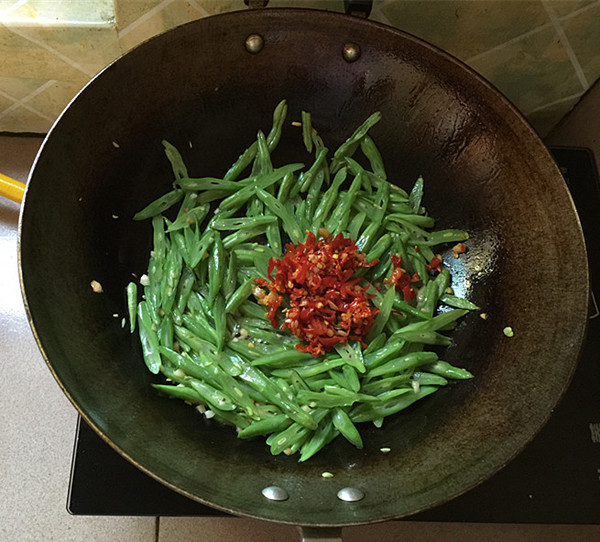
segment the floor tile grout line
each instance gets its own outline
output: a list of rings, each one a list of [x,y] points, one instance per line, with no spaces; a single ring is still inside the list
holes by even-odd
[[[566,96],[559,99],[536,107],[527,111],[523,111],[523,115],[527,116],[528,115],[532,114],[562,103],[567,102],[573,99],[580,98],[584,95],[586,91],[582,91],[577,93]]]
[[[578,80],[582,85],[584,90],[587,90],[590,86],[577,57],[559,21],[553,8],[544,0],[541,1],[560,39],[562,45],[576,73]]]
[[[519,35],[489,49],[480,53],[463,61],[468,64],[477,61],[489,54],[495,52],[515,43],[525,38],[533,35],[544,30],[552,27],[553,26],[551,22],[548,22],[529,31]]]
[[[118,38],[121,39],[132,31],[140,25],[161,11],[175,0],[163,0],[162,2],[143,14],[123,29],[119,31],[117,27]],[[117,25],[118,27],[118,20]]]
[[[22,107],[31,112],[36,114],[42,118],[49,121],[53,121],[54,119],[46,115],[27,105],[26,103],[56,83],[56,80],[49,80],[27,95],[19,100],[17,100],[0,90],[0,94],[8,99],[15,101],[11,106],[0,112],[0,120],[9,113],[19,107]]]
[[[20,36],[41,48],[49,52],[73,68],[83,73],[88,77],[92,77],[96,73],[90,73],[77,63],[59,51],[50,46],[43,41],[28,35],[14,26],[5,24],[0,22],[8,31]]]
[[[155,519],[155,538],[154,542],[159,542],[160,532],[160,516],[157,516]]]
[[[557,14],[557,19],[560,21],[564,21],[581,14],[587,11],[598,7],[598,1],[596,0],[585,6],[568,13],[566,15],[558,16]],[[544,1],[546,0],[541,0]]]
[[[195,9],[200,13],[202,17],[205,17],[210,16],[210,13],[204,8],[197,3],[196,0],[187,0],[188,4]]]

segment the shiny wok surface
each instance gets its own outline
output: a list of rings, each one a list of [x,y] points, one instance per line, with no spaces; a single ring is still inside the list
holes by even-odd
[[[325,12],[268,9],[217,16],[191,23],[147,42],[107,68],[69,106],[46,139],[30,178],[20,221],[20,255],[22,287],[33,330],[51,370],[80,413],[112,446],[148,473],[185,495],[235,514],[306,525],[356,524],[405,516],[446,501],[480,483],[508,462],[541,428],[570,380],[585,331],[588,294],[587,259],[579,223],[563,179],[539,139],[509,104],[494,89],[452,58],[405,34],[371,22]],[[146,371],[136,339],[120,326],[126,310],[123,291],[132,274],[145,272],[151,240],[150,223],[134,223],[129,218],[145,204],[169,189],[172,176],[160,143],[165,138],[180,148],[192,175],[221,175],[255,136],[256,128],[269,129],[272,109],[281,98],[289,100],[289,121],[299,119],[301,109],[313,112],[313,123],[330,147],[343,141],[368,114],[379,109],[384,118],[372,131],[392,179],[406,189],[422,173],[426,184],[424,204],[442,227],[464,228],[471,233],[468,255],[460,260],[448,259],[455,272],[454,289],[482,307],[489,319],[470,314],[454,333],[455,342],[442,357],[475,373],[475,380],[453,384],[385,423],[383,429],[362,428],[366,449],[358,450],[341,440],[303,465],[288,457],[271,457],[262,441],[237,441],[234,431],[203,420],[188,406],[156,396],[149,386],[154,377]],[[288,129],[276,153],[279,163],[302,157],[298,135]],[[265,500],[260,491],[273,483],[289,491],[289,500],[275,503]],[[359,503],[342,503],[335,494],[345,486],[360,488],[366,495]],[[341,49],[349,40],[360,45],[362,56],[351,64],[342,58]],[[265,47],[251,55],[243,44],[250,33],[263,35]],[[99,280],[105,293],[93,294],[89,281]],[[510,340],[501,331],[508,324],[516,333]],[[325,469],[335,477],[322,479]]]

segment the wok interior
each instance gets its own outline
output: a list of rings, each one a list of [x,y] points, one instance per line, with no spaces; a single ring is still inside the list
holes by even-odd
[[[31,177],[22,214],[20,248],[24,294],[35,334],[57,380],[88,422],[118,450],[160,481],[198,500],[232,512],[286,522],[319,525],[352,524],[404,516],[453,498],[485,479],[511,459],[537,433],[567,385],[575,365],[585,328],[588,289],[585,251],[577,218],[563,181],[539,140],[502,97],[460,64],[415,39],[380,25],[325,12],[271,10],[218,16],[187,25],[148,42],[105,70],[68,108],[44,144]],[[301,109],[312,112],[314,125],[332,151],[368,114],[380,109],[384,118],[371,132],[383,155],[390,179],[409,189],[419,173],[425,177],[425,205],[440,226],[470,231],[469,251],[461,260],[447,259],[455,272],[454,287],[490,315],[485,321],[476,313],[467,316],[454,333],[455,342],[444,354],[444,358],[475,373],[474,380],[451,385],[384,423],[384,428],[360,427],[366,446],[360,451],[341,439],[306,463],[298,464],[295,457],[271,457],[263,441],[239,441],[233,430],[205,421],[189,406],[157,396],[149,386],[154,377],[145,370],[137,339],[120,326],[125,310],[124,288],[132,274],[145,273],[151,242],[150,223],[135,223],[129,218],[147,203],[171,188],[172,175],[160,142],[165,138],[180,148],[192,176],[221,176],[260,130],[269,130],[273,108],[281,98],[289,102],[288,120],[299,120]],[[296,129],[288,125],[274,157],[275,166],[297,158],[305,160]],[[273,504],[262,497],[261,488],[274,484],[287,488],[290,500]],[[358,503],[343,503],[334,496],[344,486],[360,487],[367,496]],[[349,38],[362,47],[359,61],[347,64],[339,52]],[[264,50],[254,56],[244,49],[244,39],[253,31],[265,38]],[[102,283],[104,294],[94,294],[88,284],[94,279]],[[516,331],[512,340],[501,334],[507,324]],[[326,481],[320,475],[326,470],[335,474]],[[555,317],[558,298],[562,317]]]

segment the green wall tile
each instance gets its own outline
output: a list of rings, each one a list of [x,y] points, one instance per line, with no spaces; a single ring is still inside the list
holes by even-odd
[[[561,26],[589,84],[592,85],[600,76],[600,3],[595,1],[595,5],[571,17],[561,20]]]
[[[595,3],[599,0],[546,0],[546,4],[550,7],[559,18],[566,16],[591,4]]]
[[[574,107],[581,97],[577,96],[530,113],[527,115],[527,119],[541,136],[545,135]]]
[[[541,30],[479,57],[469,64],[494,84],[522,111],[526,113],[543,105],[580,93],[584,90],[554,28],[550,27]]]

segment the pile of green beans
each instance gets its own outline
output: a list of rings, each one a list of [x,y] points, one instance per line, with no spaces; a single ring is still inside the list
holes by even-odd
[[[142,276],[143,294],[139,297],[137,282],[126,287],[132,333],[138,327],[143,357],[150,372],[165,375],[165,383],[153,385],[158,391],[196,406],[204,415],[237,428],[239,438],[264,436],[272,454],[299,452],[299,461],[307,460],[340,434],[359,449],[364,445],[357,425],[368,421],[380,428],[385,417],[397,413],[455,379],[469,379],[473,375],[440,359],[428,346],[451,344],[446,334],[466,312],[478,307],[452,294],[450,272],[444,267],[436,275],[426,270],[437,245],[466,241],[467,233],[457,230],[431,231],[434,221],[422,207],[423,181],[420,177],[409,193],[388,181],[382,158],[368,130],[380,120],[379,112],[370,116],[331,156],[313,126],[310,113],[302,112],[302,141],[313,162],[307,167],[299,162],[276,167],[271,160],[285,123],[288,105],[283,100],[274,110],[272,127],[266,136],[262,131],[222,177],[191,177],[178,150],[167,142],[162,142],[174,174],[173,189],[135,215],[134,220],[151,219],[154,239],[146,276]],[[357,341],[341,344],[318,358],[295,349],[298,339],[288,331],[271,327],[264,308],[254,299],[255,277],[266,278],[269,259],[282,257],[286,243],[305,242],[307,230],[318,236],[320,228],[352,238],[370,262],[379,258],[377,265],[359,270],[378,311],[364,347]],[[384,280],[393,271],[391,253],[401,255],[403,268],[410,273],[418,272],[421,280],[417,297],[408,303],[394,287],[388,288]]]

